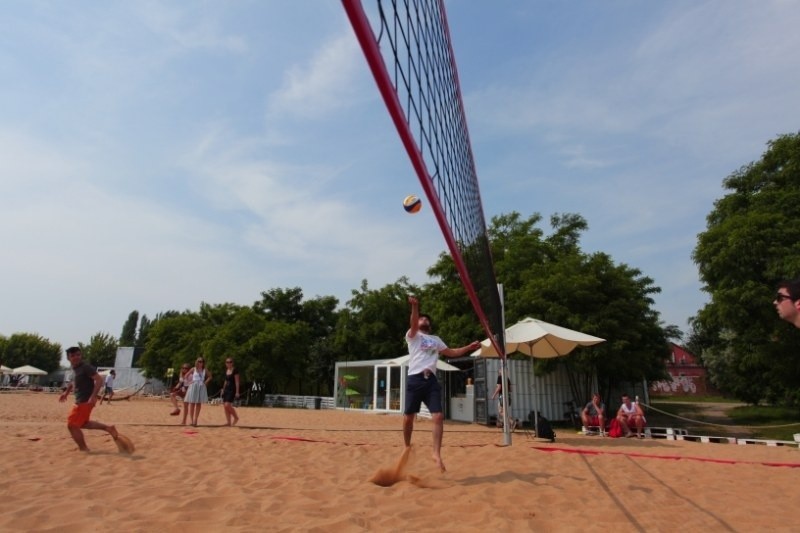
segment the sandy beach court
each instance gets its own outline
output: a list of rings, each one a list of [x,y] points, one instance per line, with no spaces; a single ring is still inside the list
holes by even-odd
[[[86,430],[90,454],[78,452],[65,427],[70,403],[60,404],[56,393],[0,393],[0,451],[2,455],[0,531],[89,531],[99,529],[126,531],[486,531],[497,528],[509,531],[798,531],[800,491],[800,452],[797,448],[590,437],[560,432],[555,444],[514,433],[512,445],[504,448],[500,430],[479,425],[446,422],[442,455],[448,471],[441,475],[430,458],[431,423],[422,419],[415,424],[414,447],[406,469],[412,478],[384,488],[368,481],[377,470],[393,466],[402,453],[401,416],[348,411],[258,408],[239,408],[240,426],[225,427],[222,406],[203,406],[199,427],[181,426],[167,399],[139,398],[96,407],[92,419],[112,424],[136,443],[134,455],[121,455],[108,434]]]

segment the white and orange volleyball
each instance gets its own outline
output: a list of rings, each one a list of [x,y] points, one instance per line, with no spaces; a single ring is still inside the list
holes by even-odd
[[[422,206],[422,202],[417,196],[413,195],[409,195],[404,198],[403,202],[403,206],[406,212],[411,213],[416,213],[420,211]]]

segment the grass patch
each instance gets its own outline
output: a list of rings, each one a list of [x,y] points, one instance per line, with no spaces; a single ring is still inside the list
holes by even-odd
[[[701,402],[693,403],[682,401],[673,401],[671,397],[669,401],[651,400],[651,406],[664,413],[652,410],[647,411],[648,426],[654,427],[668,427],[686,429],[691,435],[730,436],[731,432],[727,428],[713,425],[699,424],[694,421],[711,422],[708,417],[704,415],[705,409]]]
[[[689,433],[716,436],[732,436],[764,439],[793,440],[793,433],[800,433],[800,412],[795,408],[768,406],[736,405],[723,409],[724,414],[730,421],[720,420],[720,417],[707,416],[705,403],[713,403],[707,399],[690,403],[682,398],[651,399],[652,406],[669,414],[668,415],[649,410],[647,414],[649,426],[660,426],[686,429]],[[699,424],[691,421],[716,422],[721,425]],[[737,403],[725,399],[723,403]],[[758,427],[760,426],[784,426],[782,427]],[[690,420],[684,420],[674,417],[681,417]],[[735,428],[734,424],[743,428]]]
[[[740,401],[719,396],[709,396],[705,397],[691,396],[681,396],[677,395],[665,396],[658,396],[650,394],[650,403],[653,404],[667,402],[667,403],[671,402],[706,403],[726,403],[737,404],[741,403]]]
[[[788,440],[793,440],[793,433],[800,433],[800,414],[796,408],[769,406],[739,406],[728,411],[727,415],[733,419],[735,423],[744,426],[751,426],[754,438]],[[757,427],[759,426],[786,426],[784,427]]]
[[[663,401],[657,401],[651,400],[651,405],[657,409],[673,415],[691,418],[698,416],[703,412],[703,407],[693,404],[681,402]],[[648,417],[665,416],[660,413],[653,411],[648,412]]]

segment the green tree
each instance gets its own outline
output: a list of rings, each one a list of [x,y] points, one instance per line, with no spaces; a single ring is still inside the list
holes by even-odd
[[[305,352],[295,352],[299,360],[289,362],[293,379],[296,384],[296,389],[302,393],[320,393],[322,389],[329,391],[333,380],[335,357],[333,350],[335,330],[338,318],[336,309],[338,301],[335,297],[327,296],[304,300],[302,289],[296,287],[289,289],[272,289],[261,293],[261,300],[254,303],[253,309],[260,314],[271,324],[278,323],[293,324],[308,328],[308,338],[303,340]]]
[[[62,348],[60,344],[51,342],[35,333],[15,333],[0,342],[0,347],[3,351],[0,358],[7,367],[14,368],[25,365],[30,365],[50,373],[58,369],[60,365]]]
[[[728,194],[716,201],[707,218],[707,229],[700,234],[692,257],[698,266],[703,287],[711,299],[692,320],[694,345],[702,348],[697,354],[708,364],[712,381],[723,391],[750,403],[762,401],[796,403],[800,400],[800,365],[795,355],[800,344],[800,331],[777,319],[772,302],[777,282],[784,278],[796,277],[800,270],[800,134],[781,135],[771,142],[761,159],[746,165],[726,178],[722,183]]]
[[[563,360],[570,374],[575,398],[581,400],[590,396],[592,379],[597,376],[602,392],[619,383],[664,378],[664,361],[669,355],[668,336],[681,333],[673,326],[662,326],[651,296],[661,290],[637,269],[624,265],[616,265],[606,253],[584,254],[579,247],[581,232],[589,227],[582,217],[573,214],[555,215],[550,218],[552,233],[546,235],[538,226],[542,219],[537,213],[524,220],[516,211],[493,218],[488,229],[498,281],[504,285],[507,326],[529,316],[607,339],[606,343],[575,351]],[[469,305],[449,255],[442,255],[436,265],[428,271],[437,280],[423,291],[433,301],[434,319],[441,322],[440,333],[454,343],[470,341],[479,332],[474,313],[465,311]],[[556,361],[535,361],[538,373],[547,372]]]
[[[407,278],[403,277],[396,282],[377,289],[369,289],[367,281],[363,280],[360,289],[352,291],[352,298],[346,303],[350,311],[339,325],[353,328],[345,333],[349,338],[347,353],[349,359],[354,360],[369,358],[380,359],[389,359],[407,353],[404,336],[409,326],[409,307],[407,299],[409,294],[420,294],[419,289],[408,282]],[[424,307],[421,312],[426,312]]]
[[[209,338],[202,342],[201,350],[206,359],[206,367],[210,369],[214,377],[214,384],[210,392],[222,386],[223,378],[226,368],[224,362],[227,357],[233,358],[240,373],[241,387],[242,392],[248,390],[245,384],[254,377],[261,378],[253,373],[251,369],[256,365],[263,355],[251,349],[250,342],[267,328],[268,322],[261,314],[250,308],[241,307],[228,320],[213,329],[212,334]]]
[[[136,334],[135,346],[142,347],[146,346],[147,340],[148,335],[153,323],[146,315],[142,315],[142,316],[139,322],[139,326],[137,336]]]
[[[8,338],[3,335],[0,334],[0,365],[8,366],[6,364],[5,357],[5,353],[6,347],[8,343]]]
[[[129,314],[128,318],[124,324],[119,339],[119,345],[125,347],[136,347],[136,331],[139,318],[139,313],[135,310]]]
[[[91,337],[88,346],[81,343],[77,344],[81,349],[85,360],[95,366],[103,366],[108,367],[114,365],[118,346],[116,338],[109,334],[103,332],[99,332]]]
[[[201,354],[201,347],[203,342],[211,337],[211,329],[200,313],[188,311],[163,318],[155,322],[148,336],[148,342],[139,362],[149,377],[164,378],[170,368],[175,376],[182,363],[194,363],[196,357]]]

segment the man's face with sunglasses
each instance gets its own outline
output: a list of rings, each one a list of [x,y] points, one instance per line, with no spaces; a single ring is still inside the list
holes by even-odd
[[[797,325],[800,320],[800,312],[798,300],[793,299],[786,288],[780,288],[777,293],[773,302],[780,318]]]

